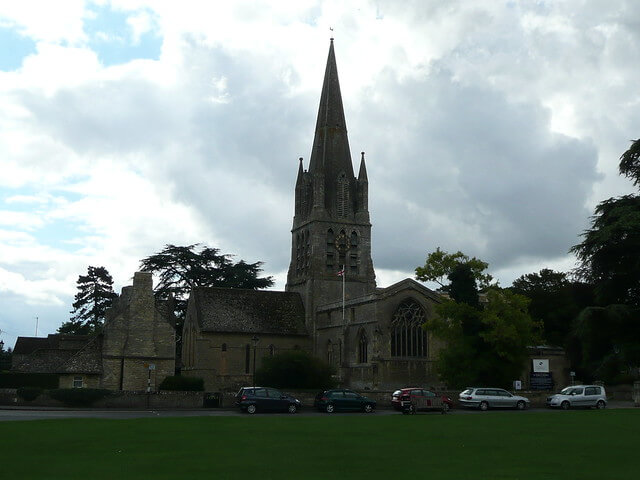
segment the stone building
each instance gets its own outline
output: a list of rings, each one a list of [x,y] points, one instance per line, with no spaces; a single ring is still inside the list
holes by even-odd
[[[371,252],[371,226],[368,205],[368,181],[364,152],[361,156],[358,177],[354,175],[332,39],[329,49],[309,167],[306,171],[300,158],[295,187],[295,208],[292,231],[291,258],[285,292],[264,292],[198,288],[191,293],[183,336],[183,374],[204,377],[207,389],[232,388],[251,382],[253,337],[259,341],[256,347],[257,364],[265,356],[284,349],[303,348],[334,365],[342,384],[356,388],[389,388],[411,384],[437,383],[432,364],[439,345],[420,327],[434,312],[434,305],[440,301],[439,295],[409,278],[385,288],[377,288]]]
[[[170,302],[162,302],[154,299],[151,273],[138,272],[134,274],[133,285],[124,287],[121,294],[107,312],[102,334],[92,336],[53,334],[45,338],[33,337],[19,337],[15,345],[12,372],[49,373],[58,375],[60,388],[103,388],[113,390],[145,391],[149,386],[154,392],[162,379],[175,373],[175,320]]]

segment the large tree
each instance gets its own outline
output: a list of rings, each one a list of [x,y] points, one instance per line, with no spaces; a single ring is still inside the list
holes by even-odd
[[[577,255],[579,263],[575,273],[581,278],[595,285],[596,298],[595,305],[585,309],[574,324],[573,334],[579,343],[581,358],[580,367],[587,375],[607,381],[615,381],[623,370],[636,377],[640,363],[640,278],[640,194],[630,194],[625,196],[610,198],[602,202],[596,207],[591,226],[582,235],[583,241],[570,250]],[[634,140],[630,148],[620,157],[619,172],[632,180],[635,186],[640,186],[640,140]]]
[[[439,316],[429,319],[425,326],[435,336],[445,341],[445,345],[440,351],[435,365],[442,379],[451,387],[462,387],[472,384],[491,384],[508,387],[513,380],[519,379],[527,356],[527,347],[538,342],[538,324],[532,320],[528,313],[528,299],[515,293],[492,286],[487,291],[480,303],[476,280],[483,277],[485,284],[490,282],[490,277],[482,272],[489,266],[476,258],[471,266],[467,260],[469,258],[458,252],[455,257],[463,261],[453,263],[448,270],[449,285],[442,284],[451,298],[435,307]],[[426,260],[429,266],[429,258],[450,262],[451,256],[438,250]],[[431,277],[444,270],[439,267],[432,269]]]
[[[176,314],[180,326],[186,312],[186,303],[191,289],[197,287],[219,287],[253,289],[269,288],[274,283],[272,277],[260,277],[262,262],[247,263],[243,259],[235,263],[232,259],[232,255],[223,254],[217,249],[198,244],[183,246],[177,246],[168,244],[161,251],[142,260],[140,264],[141,270],[154,273],[159,280],[155,288],[155,294],[160,298],[174,297]]]
[[[582,309],[593,304],[593,285],[572,280],[566,273],[547,269],[543,269],[538,272],[524,275],[513,281],[510,290],[530,299],[529,312],[533,319],[543,324],[543,339],[547,345],[566,346],[572,323]]]
[[[63,323],[58,329],[58,333],[77,334],[92,334],[100,331],[105,317],[106,310],[111,306],[113,299],[117,296],[113,290],[113,279],[105,267],[97,267],[89,266],[86,275],[80,275],[76,283],[78,291],[75,296],[75,300],[73,304],[72,316],[69,321]]]
[[[452,254],[446,252],[437,247],[436,251],[433,252],[428,255],[424,265],[420,266],[415,269],[416,279],[422,281],[432,281],[440,285],[440,290],[447,291],[449,286],[444,283],[454,271],[462,265],[465,265],[481,288],[485,288],[491,285],[493,277],[484,271],[489,267],[487,263],[474,257],[470,258],[466,255],[459,251]]]

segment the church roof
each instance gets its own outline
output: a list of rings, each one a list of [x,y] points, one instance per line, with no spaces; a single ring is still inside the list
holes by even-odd
[[[208,287],[198,287],[192,291],[189,302],[195,302],[197,321],[201,331],[208,332],[279,334],[284,335],[307,335],[304,320],[304,308],[299,293]]]

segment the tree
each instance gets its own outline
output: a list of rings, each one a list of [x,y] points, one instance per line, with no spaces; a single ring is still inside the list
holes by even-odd
[[[589,284],[571,280],[566,273],[554,271],[550,269],[543,269],[536,273],[525,274],[513,281],[510,291],[525,296],[530,299],[529,312],[532,318],[543,325],[543,337],[546,344],[558,346],[566,346],[572,323],[583,308],[593,304],[593,287]]]
[[[443,340],[445,345],[440,351],[435,365],[441,377],[451,387],[461,387],[472,384],[489,384],[507,386],[520,377],[527,354],[527,347],[536,343],[538,338],[538,324],[532,321],[528,313],[528,299],[515,293],[492,286],[487,289],[484,301],[480,304],[476,279],[487,285],[492,278],[482,272],[488,267],[487,263],[475,258],[471,259],[460,252],[450,255],[438,249],[427,258],[424,269],[416,273],[432,280],[446,272],[450,284],[445,286],[442,281],[437,281],[448,291],[450,298],[436,307],[437,316],[428,320],[425,326],[435,336]]]
[[[596,208],[591,227],[582,234],[583,240],[580,244],[573,246],[570,251],[576,254],[579,264],[576,273],[578,277],[596,285],[597,300],[602,305],[621,303],[640,307],[640,195],[626,195],[618,198],[611,198],[600,203]]]
[[[220,287],[254,289],[268,288],[274,284],[272,277],[259,277],[262,268],[262,262],[247,263],[242,260],[236,263],[231,260],[232,256],[227,254],[221,254],[218,249],[196,244],[185,246],[178,246],[167,244],[163,250],[142,260],[140,266],[142,271],[151,272],[158,276],[159,280],[155,288],[155,296],[164,299],[174,296],[176,314],[179,324],[183,323],[186,312],[186,305],[191,289],[197,287]]]
[[[640,139],[632,141],[631,147],[626,152],[621,155],[620,159],[619,170],[620,174],[632,179],[634,184],[635,185],[640,187]]]
[[[488,264],[474,257],[470,258],[466,255],[459,251],[453,254],[449,254],[437,247],[436,251],[429,254],[424,265],[415,269],[416,279],[422,281],[433,281],[439,284],[442,291],[447,291],[447,287],[443,282],[454,270],[458,265],[466,265],[472,273],[475,279],[479,284],[481,288],[485,288],[491,285],[492,280],[492,276],[483,272],[488,268]]]
[[[310,388],[325,389],[335,387],[335,382],[332,376],[335,372],[333,368],[319,359],[302,350],[292,350],[280,353],[270,357],[265,357],[262,362],[262,366],[255,372],[256,382],[260,384],[271,385],[278,388]]]
[[[436,367],[440,375],[450,387],[462,387],[474,384],[488,384],[506,387],[510,386],[512,381],[520,378],[528,354],[527,347],[538,343],[540,325],[532,320],[528,313],[528,298],[497,287],[491,287],[486,294],[486,301],[481,308],[475,308],[470,305],[449,300],[436,307],[438,316],[427,321],[426,328],[439,338],[445,341],[445,346],[439,353],[436,363]]]
[[[89,266],[86,275],[80,275],[76,283],[78,291],[73,304],[72,316],[69,321],[63,323],[58,329],[60,333],[85,335],[100,332],[105,316],[106,310],[111,306],[113,299],[117,296],[112,289],[113,280],[106,268]]]
[[[587,375],[608,381],[615,381],[622,371],[634,372],[637,378],[640,361],[640,258],[640,194],[631,194],[607,199],[598,205],[592,218],[592,227],[582,233],[583,241],[569,250],[576,254],[579,263],[575,271],[579,277],[595,285],[596,298],[595,305],[586,308],[574,324],[573,333],[579,343],[580,359],[579,365]],[[640,140],[635,140],[627,151],[620,157],[619,172],[631,179],[636,186],[640,186]]]

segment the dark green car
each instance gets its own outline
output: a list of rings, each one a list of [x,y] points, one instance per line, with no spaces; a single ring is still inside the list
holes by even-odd
[[[366,413],[370,413],[374,411],[376,407],[376,402],[369,398],[363,396],[356,392],[345,389],[336,389],[322,392],[317,395],[315,399],[314,406],[320,411],[324,411],[328,413],[332,413],[336,411],[362,411]]]

